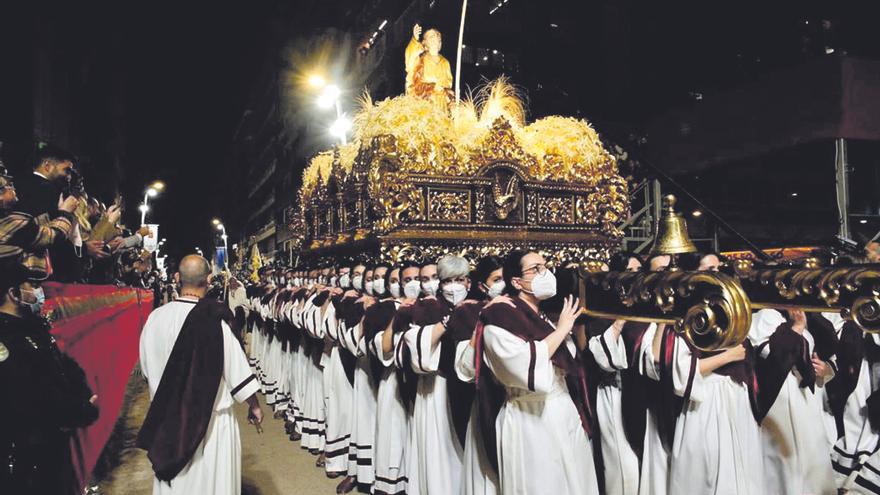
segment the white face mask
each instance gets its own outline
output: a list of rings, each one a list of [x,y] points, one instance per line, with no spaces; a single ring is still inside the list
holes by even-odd
[[[363,288],[363,276],[355,276],[352,280],[352,282],[354,289],[358,290],[362,290]]]
[[[45,302],[45,297],[44,292],[42,287],[37,287],[30,291],[26,290],[21,290],[21,294],[28,293],[32,294],[34,298],[34,302],[24,302],[22,297],[22,303],[28,307],[33,314],[39,315]]]
[[[439,288],[439,279],[434,279],[422,284],[422,290],[426,296],[436,296]]]
[[[420,294],[421,290],[421,283],[417,280],[412,280],[405,284],[403,289],[405,297],[412,299],[418,298]]]
[[[489,287],[487,293],[489,298],[493,298],[497,297],[501,295],[506,286],[504,281],[500,280]]]
[[[524,291],[528,293],[529,292],[539,300],[545,300],[551,298],[556,295],[556,288],[557,284],[555,276],[550,270],[545,270],[543,273],[538,275],[531,280],[531,291]]]
[[[444,285],[442,290],[443,297],[454,306],[457,305],[467,297],[467,289],[463,284],[455,282],[451,282]]]
[[[339,280],[341,288],[346,289],[350,287],[350,281],[351,283],[350,277],[348,273],[344,273],[346,274],[341,275]]]
[[[364,289],[365,293],[369,295],[373,295],[373,282],[371,279],[370,281],[362,282],[364,286]]]
[[[398,299],[401,297],[401,287],[399,283],[392,283],[390,286],[390,292],[393,298]]]
[[[386,291],[385,290],[385,282],[384,278],[378,278],[373,280],[372,285],[373,294],[379,296],[384,295]]]

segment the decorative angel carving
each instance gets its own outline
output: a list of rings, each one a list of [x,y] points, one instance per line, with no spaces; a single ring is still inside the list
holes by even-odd
[[[495,213],[498,219],[505,220],[508,216],[516,207],[518,203],[519,194],[518,190],[519,178],[513,173],[508,180],[503,192],[501,184],[503,179],[500,173],[496,173],[493,183],[493,201],[495,208]]]

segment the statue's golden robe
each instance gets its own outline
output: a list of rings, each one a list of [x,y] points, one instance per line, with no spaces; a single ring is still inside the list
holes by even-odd
[[[416,39],[412,38],[405,50],[406,84],[406,94],[411,95],[441,103],[445,106],[451,100],[451,89],[453,80],[449,61],[441,55],[434,56],[430,54],[424,45]]]

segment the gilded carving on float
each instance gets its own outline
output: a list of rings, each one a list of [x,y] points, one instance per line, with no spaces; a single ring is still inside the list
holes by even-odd
[[[470,218],[471,205],[470,204],[470,190],[436,190],[432,189],[428,191],[428,219],[433,220],[455,222],[468,222]]]
[[[512,210],[520,204],[520,198],[519,178],[515,173],[511,173],[505,178],[504,174],[499,170],[494,173],[492,185],[492,193],[494,212],[495,216],[500,220],[506,220]]]

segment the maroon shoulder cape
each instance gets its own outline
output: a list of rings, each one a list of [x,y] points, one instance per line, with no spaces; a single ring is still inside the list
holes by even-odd
[[[363,325],[364,336],[368,350],[367,354],[370,365],[372,383],[377,385],[382,376],[383,367],[377,356],[373,353],[369,351],[372,342],[378,333],[385,330],[389,325],[394,317],[397,308],[394,299],[385,299],[374,304],[365,311]]]
[[[137,439],[137,446],[147,451],[157,478],[162,481],[171,481],[189,463],[205,435],[213,412],[214,404],[223,371],[224,354],[221,321],[229,319],[231,315],[228,306],[203,297],[188,314],[176,340],[153,400]]]
[[[808,350],[808,344],[805,338],[794,331],[789,322],[784,322],[774,332],[767,341],[757,349],[757,355],[765,345],[769,345],[770,351],[766,358],[756,360],[754,368],[757,377],[758,391],[757,395],[758,403],[756,418],[760,423],[769,411],[778,396],[784,382],[793,368],[797,370],[802,378],[799,386],[812,389],[815,385],[815,373]]]

